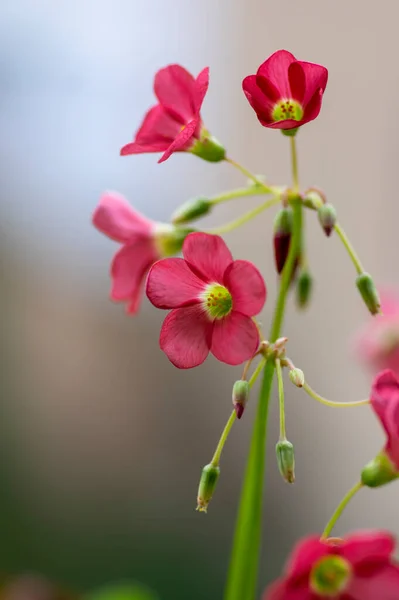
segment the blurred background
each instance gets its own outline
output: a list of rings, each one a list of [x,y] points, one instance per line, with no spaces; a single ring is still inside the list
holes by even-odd
[[[399,284],[395,257],[399,248],[397,186],[399,72],[397,66],[397,2],[301,0],[282,4],[259,0],[146,0],[13,0],[0,8],[0,205],[1,307],[0,532],[0,571],[4,574],[38,574],[70,590],[85,591],[112,581],[133,580],[147,584],[164,600],[217,600],[221,598],[255,405],[253,401],[230,437],[222,461],[222,476],[207,516],[194,512],[200,470],[209,460],[231,408],[231,386],[242,371],[210,360],[198,369],[179,373],[158,349],[158,333],[165,314],[144,301],[139,317],[126,317],[122,306],[109,302],[109,263],[117,247],[91,227],[91,214],[103,189],[116,189],[151,218],[164,221],[185,200],[198,194],[210,195],[244,183],[228,164],[212,165],[189,155],[176,155],[160,166],[155,155],[119,158],[119,148],[130,140],[148,106],[153,105],[152,80],[156,69],[177,61],[195,73],[210,64],[212,82],[201,113],[208,128],[224,143],[232,157],[277,183],[289,183],[289,143],[280,133],[261,128],[241,89],[241,80],[278,48],[289,48],[298,58],[327,65],[330,77],[320,118],[298,134],[301,186],[318,185],[326,191],[361,258],[378,283]],[[305,534],[322,529],[343,494],[355,481],[362,466],[378,452],[384,438],[374,417],[368,409],[338,411],[318,405],[298,390],[287,387],[287,434],[296,447],[297,483],[289,488],[278,476],[273,448],[278,436],[276,397],[272,409],[268,447],[261,586],[277,575],[293,542]],[[307,219],[310,266],[316,281],[312,309],[299,316],[291,301],[284,331],[289,337],[289,354],[319,392],[334,400],[359,399],[367,395],[371,376],[355,362],[349,345],[353,334],[369,317],[356,291],[354,269],[336,237],[325,238],[313,214]],[[236,257],[253,260],[265,276],[270,294],[261,320],[268,329],[277,285],[271,250],[272,212],[225,237]],[[336,531],[338,535],[351,528],[386,527],[398,532],[396,486],[362,494],[348,507]],[[261,202],[255,197],[224,204],[202,222],[206,226],[222,224]]]

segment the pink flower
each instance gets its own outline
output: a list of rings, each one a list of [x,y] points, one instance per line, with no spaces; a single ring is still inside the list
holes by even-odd
[[[172,153],[179,151],[192,152],[211,162],[217,162],[223,159],[225,155],[225,151],[215,139],[211,137],[203,125],[200,113],[201,107],[209,85],[209,68],[203,69],[196,79],[182,66],[174,64],[161,69],[156,73],[154,81],[154,92],[159,102],[148,111],[141,126],[137,132],[134,141],[123,146],[120,152],[121,156],[134,154],[158,152],[163,153],[158,162],[162,162],[168,159]]]
[[[326,68],[317,64],[299,61],[289,52],[285,50],[279,50],[270,56],[259,68],[256,75],[247,76],[243,81],[243,90],[249,102],[256,113],[261,124],[266,127],[288,130],[296,128],[316,118],[320,112],[323,94],[327,84],[328,72]]]
[[[358,533],[340,541],[321,540],[317,537],[310,537],[299,543],[292,553],[285,575],[266,590],[262,600],[397,600],[399,596],[399,566],[393,559],[394,540],[390,534],[378,531]]]
[[[373,409],[380,421],[387,435],[387,441],[384,450],[384,452],[399,472],[399,381],[396,375],[390,370],[385,370],[376,376],[373,382],[370,401]]]
[[[94,226],[110,238],[122,244],[121,248],[116,254],[112,262],[111,269],[112,284],[111,295],[112,300],[127,302],[127,312],[133,314],[137,312],[139,308],[144,280],[148,271],[152,264],[164,255],[173,254],[179,251],[187,231],[151,221],[133,209],[123,197],[115,192],[106,192],[101,198],[92,218]]]
[[[173,309],[164,320],[160,336],[160,346],[174,365],[180,368],[190,368],[202,364],[210,351],[218,359],[228,364],[237,365],[248,359],[256,352],[259,342],[259,333],[252,317],[260,312],[266,299],[266,289],[262,276],[252,263],[241,260],[233,261],[232,255],[221,237],[198,232],[189,234],[183,244],[183,258],[174,258],[162,260],[153,265],[147,279],[147,296],[154,306],[164,309]]]
[[[393,370],[399,377],[399,294],[393,290],[380,290],[381,306],[381,314],[372,317],[360,333],[355,341],[355,351],[359,358],[376,373],[381,370],[387,368]]]

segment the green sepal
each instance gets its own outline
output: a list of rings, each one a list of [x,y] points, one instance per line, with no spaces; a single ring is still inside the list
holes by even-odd
[[[198,197],[196,198],[190,199],[181,205],[173,214],[171,220],[176,225],[184,224],[203,216],[207,214],[211,211],[212,205],[209,199],[204,197]]]
[[[393,481],[399,477],[398,471],[384,451],[382,451],[371,461],[364,467],[361,473],[361,480],[364,485],[371,488],[381,487]]]

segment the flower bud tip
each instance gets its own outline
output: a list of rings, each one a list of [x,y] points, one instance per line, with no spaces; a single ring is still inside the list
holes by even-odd
[[[381,305],[379,295],[377,289],[371,276],[367,273],[363,272],[364,273],[359,274],[356,280],[356,284],[359,291],[367,307],[372,315],[380,314],[380,307]]]
[[[197,511],[206,513],[208,505],[213,495],[220,473],[220,468],[210,463],[204,467],[202,471],[198,490],[197,501]]]
[[[335,208],[332,204],[327,203],[321,205],[318,209],[318,215],[319,221],[325,233],[329,237],[333,230],[337,220],[337,216]]]
[[[239,380],[234,383],[232,394],[232,400],[235,411],[238,419],[241,419],[246,405],[249,398],[250,388],[249,383],[245,380]]]
[[[287,440],[280,440],[276,445],[276,453],[278,466],[281,474],[283,478],[286,482],[291,484],[295,482],[295,464],[294,447],[292,443]]]
[[[291,381],[295,386],[299,387],[303,387],[305,380],[304,374],[302,370],[298,368],[295,368],[289,371],[289,377]]]

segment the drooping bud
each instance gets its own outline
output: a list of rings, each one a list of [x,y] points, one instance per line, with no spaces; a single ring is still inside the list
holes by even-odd
[[[294,448],[293,444],[286,440],[280,440],[276,445],[276,453],[278,466],[281,474],[284,480],[288,483],[294,483],[295,479],[295,463]]]
[[[378,292],[371,276],[367,273],[361,273],[356,280],[356,284],[361,295],[367,307],[372,315],[375,315],[379,313],[381,304]]]
[[[318,209],[318,215],[319,221],[326,235],[330,236],[333,230],[337,220],[337,216],[335,208],[332,204],[327,203],[321,205]]]
[[[314,189],[307,191],[303,198],[303,203],[305,207],[315,210],[318,210],[320,206],[324,204],[324,201],[322,195],[316,190]]]
[[[210,501],[213,495],[220,473],[220,468],[211,464],[207,464],[203,469],[201,475],[198,491],[197,502],[197,506],[196,510],[202,512],[207,512],[207,508]]]
[[[180,206],[173,214],[171,219],[173,223],[177,225],[187,223],[198,218],[207,214],[211,211],[212,204],[208,198],[202,197],[198,197],[189,200]]]
[[[244,380],[239,380],[234,383],[232,394],[232,400],[237,417],[239,419],[241,418],[248,400],[250,392],[250,387],[248,382]]]
[[[396,468],[384,451],[382,451],[371,461],[364,467],[361,473],[361,480],[364,485],[371,488],[379,487],[385,485],[398,478],[399,474]]]
[[[281,209],[276,215],[274,222],[274,251],[276,268],[279,275],[283,269],[288,256],[293,224],[293,219],[292,210],[289,206]]]
[[[313,285],[313,279],[311,275],[308,271],[301,271],[296,284],[296,294],[297,304],[299,308],[303,309],[307,307],[309,303],[311,297]]]
[[[303,386],[305,382],[305,378],[304,374],[302,370],[298,368],[294,368],[289,371],[289,377],[291,381],[295,386],[299,387],[303,387]]]
[[[220,143],[217,139],[212,136],[205,129],[201,133],[201,139],[196,141],[194,145],[190,148],[190,152],[209,162],[219,162],[225,159],[226,155],[225,149]]]

